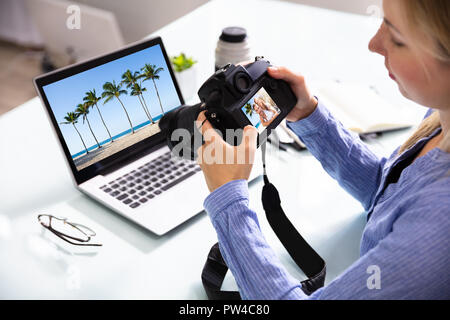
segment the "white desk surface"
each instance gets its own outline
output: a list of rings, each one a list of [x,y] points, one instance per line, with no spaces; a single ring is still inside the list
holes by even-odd
[[[209,248],[218,240],[207,215],[203,212],[164,236],[158,237],[130,222],[82,194],[74,187],[62,153],[38,97],[0,117],[0,299],[31,298],[90,299],[206,299],[200,276]],[[237,25],[247,28],[255,55],[264,55],[275,65],[285,65],[306,75],[307,79],[321,81],[337,79],[376,86],[381,95],[400,105],[408,105],[420,118],[426,110],[406,102],[400,95],[394,83],[387,77],[382,58],[368,51],[367,44],[380,22],[372,18],[310,7],[279,1],[249,0],[243,1],[213,0],[155,33],[161,35],[170,56],[184,51],[198,60],[198,86],[213,72],[215,46],[222,27]],[[284,208],[297,228],[327,262],[327,284],[358,258],[360,237],[365,224],[365,217],[361,205],[338,186],[307,151],[289,153],[268,149],[269,175],[280,191]],[[48,213],[65,217],[93,228],[105,246],[97,249],[77,248],[65,243],[43,229],[37,221],[37,213]],[[260,200],[262,181],[258,180],[250,186],[251,205],[259,214],[262,229],[288,270],[300,279],[304,279],[278,241],[265,220]],[[410,130],[383,135],[374,146],[382,155],[388,155],[409,135]],[[233,278],[228,276],[225,285],[228,289],[234,287]]]

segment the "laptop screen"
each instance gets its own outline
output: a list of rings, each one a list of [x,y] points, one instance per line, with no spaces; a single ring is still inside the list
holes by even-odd
[[[108,62],[41,87],[46,97],[75,167],[79,171],[91,166],[131,146],[160,132],[158,122],[164,114],[178,107],[182,104],[173,80],[160,43]]]

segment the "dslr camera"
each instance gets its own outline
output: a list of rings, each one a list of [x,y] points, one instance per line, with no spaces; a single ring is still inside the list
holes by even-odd
[[[203,143],[203,139],[196,139],[195,135],[202,137],[195,124],[195,122],[200,112],[205,111],[205,115],[213,127],[220,132],[221,136],[229,143],[233,145],[239,145],[242,139],[242,130],[236,131],[250,125],[256,127],[259,133],[258,146],[270,135],[271,130],[277,127],[293,108],[298,101],[287,82],[270,77],[267,72],[267,68],[271,66],[270,62],[261,57],[256,57],[255,61],[245,66],[228,64],[215,72],[201,87],[198,92],[201,103],[193,106],[183,106],[164,115],[159,124],[160,128],[166,135],[169,148],[179,157],[193,160],[197,158],[196,150]],[[240,132],[241,134],[234,134],[231,140],[224,137],[231,132]],[[177,129],[184,129],[181,135]]]

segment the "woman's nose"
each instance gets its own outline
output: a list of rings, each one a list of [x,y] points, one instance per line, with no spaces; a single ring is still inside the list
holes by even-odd
[[[373,52],[377,53],[384,56],[385,55],[384,52],[385,52],[383,43],[383,39],[384,35],[383,26],[381,26],[377,33],[375,35],[371,40],[369,43],[369,50]]]

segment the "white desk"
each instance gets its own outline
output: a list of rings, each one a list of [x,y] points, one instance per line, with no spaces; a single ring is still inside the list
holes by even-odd
[[[91,298],[184,299],[206,299],[200,276],[210,246],[217,241],[215,232],[204,212],[161,238],[157,237],[98,204],[75,189],[61,151],[38,98],[34,98],[0,118],[0,298]],[[377,27],[377,22],[368,17],[336,12],[277,1],[224,1],[219,0],[210,2],[160,30],[157,34],[162,36],[170,56],[183,51],[197,59],[199,69],[198,78],[199,84],[210,75],[214,67],[214,48],[222,27],[238,24],[247,28],[255,55],[265,55],[274,64],[286,65],[305,74],[309,79],[320,80],[337,79],[375,85],[383,96],[400,104],[406,104],[384,69],[382,58],[368,52],[367,43]],[[362,207],[344,191],[323,170],[320,165],[308,152],[269,152],[268,164],[270,176],[281,192],[284,207],[291,220],[328,263],[328,283],[358,258],[360,237],[365,223]],[[73,247],[61,241],[38,224],[36,216],[41,212],[64,216],[93,228],[105,246],[95,250]],[[266,223],[260,201],[261,179],[250,186],[251,205],[259,214],[263,231],[283,262],[294,275],[302,277]],[[376,147],[382,154],[388,154],[411,133],[403,131],[381,137]],[[233,286],[232,278],[228,277],[225,285],[229,288]],[[419,115],[423,115],[425,109],[412,107]]]

